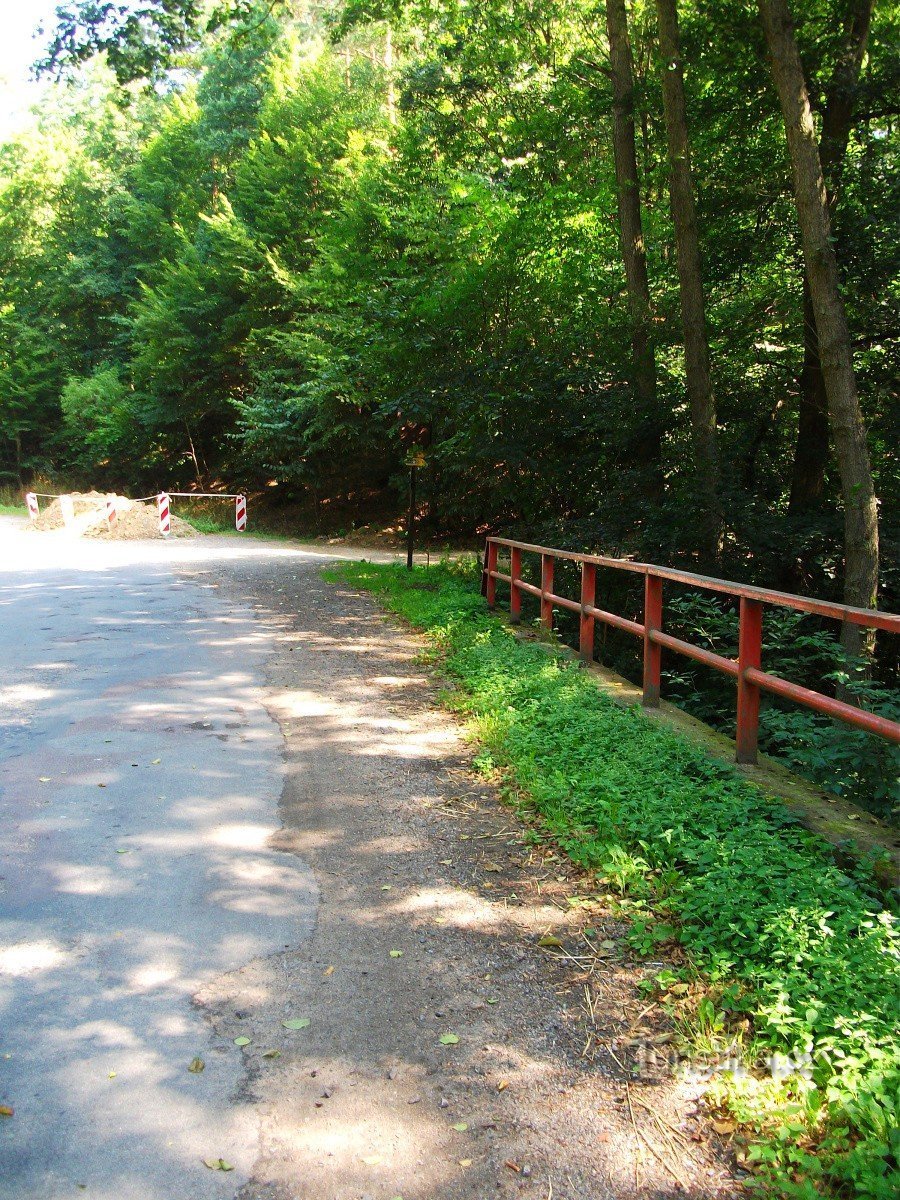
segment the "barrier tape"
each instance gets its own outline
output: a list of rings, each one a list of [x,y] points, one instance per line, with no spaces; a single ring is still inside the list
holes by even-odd
[[[169,497],[194,499],[205,498],[218,499],[222,500],[227,499],[235,501],[235,527],[238,532],[246,532],[247,524],[247,500],[245,494],[181,492],[172,492],[165,494]]]
[[[247,499],[245,494],[161,492],[150,496],[137,498],[126,497],[133,503],[149,502],[154,499],[157,503],[160,533],[165,537],[171,534],[171,498],[194,498],[228,499],[235,501],[235,526],[237,531],[244,532],[247,528]],[[65,527],[69,527],[74,521],[74,502],[71,494],[53,494],[28,492],[25,497],[31,522],[35,522],[40,514],[38,499],[59,499]],[[117,529],[118,517],[115,494],[111,493],[105,497],[105,516],[108,528],[112,533]]]

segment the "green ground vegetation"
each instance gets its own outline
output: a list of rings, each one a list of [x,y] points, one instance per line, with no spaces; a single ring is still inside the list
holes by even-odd
[[[599,885],[618,892],[631,919],[631,941],[643,953],[657,955],[676,942],[687,961],[674,975],[689,988],[681,1001],[669,971],[656,982],[694,1054],[729,1053],[742,1065],[711,1084],[711,1095],[730,1106],[747,1139],[747,1155],[765,1192],[793,1197],[850,1196],[887,1200],[900,1185],[900,1049],[896,1037],[900,983],[896,914],[879,898],[863,870],[851,875],[774,800],[679,735],[608,698],[578,666],[548,648],[520,642],[506,625],[489,615],[477,587],[477,563],[464,561],[408,571],[396,566],[345,564],[325,576],[373,593],[386,607],[424,631],[444,673],[453,681],[452,703],[466,718],[478,745],[476,761],[482,770],[501,773],[511,793],[527,801],[545,829],[575,861],[596,873]]]

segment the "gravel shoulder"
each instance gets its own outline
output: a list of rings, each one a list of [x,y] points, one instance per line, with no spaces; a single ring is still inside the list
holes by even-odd
[[[195,998],[221,1037],[248,1037],[242,1099],[252,1103],[261,1122],[260,1155],[240,1200],[454,1200],[465,1197],[589,1198],[734,1195],[741,1189],[728,1165],[727,1147],[696,1115],[696,1089],[673,1080],[664,1063],[668,1030],[638,987],[662,965],[632,961],[615,918],[570,864],[530,836],[529,825],[471,770],[472,752],[450,714],[439,706],[440,678],[420,660],[420,639],[383,616],[369,598],[323,582],[315,559],[271,562],[262,554],[223,564],[189,564],[182,567],[254,607],[276,647],[268,665],[268,706],[283,731],[286,766],[280,829],[271,846],[297,854],[313,870],[322,901],[310,940],[220,977]],[[599,931],[602,954],[589,955],[579,931],[588,925]],[[561,939],[560,948],[540,948],[536,942],[547,933]],[[283,1024],[309,1020],[300,1030]]]

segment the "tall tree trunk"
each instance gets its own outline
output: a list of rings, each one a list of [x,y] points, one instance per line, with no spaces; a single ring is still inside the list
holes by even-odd
[[[804,334],[804,359],[801,377],[797,435],[790,492],[789,513],[796,514],[817,505],[822,497],[829,450],[827,400],[819,357],[818,335],[808,280],[804,274],[803,326]],[[851,129],[860,73],[867,45],[874,0],[850,0],[845,22],[842,48],[826,93],[820,141],[820,158],[829,211],[833,215],[838,196],[841,175]]]
[[[721,551],[722,518],[718,492],[719,484],[717,454],[716,410],[712,385],[696,211],[691,166],[676,0],[656,0],[662,68],[662,89],[668,148],[670,201],[674,226],[685,352],[686,383],[690,404],[693,448],[701,511],[698,515],[707,560],[717,560]]]
[[[662,450],[662,423],[658,400],[655,354],[652,339],[652,314],[641,212],[640,190],[636,156],[634,112],[634,75],[625,0],[606,0],[606,19],[609,43],[613,98],[613,145],[617,190],[619,227],[630,314],[634,389],[640,416],[642,458],[647,467],[651,494],[659,498],[663,491]]]
[[[190,427],[185,419],[184,426],[188,440],[190,455],[194,465],[196,479],[201,488],[203,485],[203,481],[199,462]]]
[[[838,269],[832,244],[828,203],[813,118],[787,0],[758,0],[776,87],[784,117],[802,245],[819,342],[820,363],[828,404],[829,419],[841,481],[844,508],[845,602],[854,606],[874,607],[877,598],[879,558],[877,508],[865,430],[857,392],[847,318],[839,288]],[[844,623],[841,643],[853,654],[865,648],[858,627]]]
[[[795,515],[815,507],[822,498],[829,451],[828,406],[819,353],[818,334],[808,277],[804,269],[803,284],[803,310],[804,358],[800,381],[800,396],[798,410],[798,425],[792,471],[789,505],[789,514]]]

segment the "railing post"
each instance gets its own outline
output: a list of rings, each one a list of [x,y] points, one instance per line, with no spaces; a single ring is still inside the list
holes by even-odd
[[[661,630],[663,618],[663,582],[661,578],[648,573],[645,578],[644,637],[643,705],[650,707],[659,706],[661,682],[661,647],[652,641],[650,636],[651,630]]]
[[[736,761],[740,763],[755,764],[757,760],[758,729],[760,700],[760,689],[745,678],[747,668],[761,669],[762,641],[762,606],[759,601],[743,597],[740,601],[740,617],[739,632],[736,752]]]
[[[511,623],[519,624],[521,618],[522,595],[517,585],[521,575],[521,551],[517,548],[511,548],[510,555],[510,617]]]
[[[487,545],[485,579],[485,589],[484,593],[489,607],[494,608],[496,601],[496,581],[492,573],[497,571],[498,555],[498,545],[490,540]]]
[[[583,662],[593,662],[594,652],[594,640],[595,618],[584,611],[587,606],[596,607],[596,564],[582,561],[580,633],[579,646],[580,656]]]
[[[553,592],[554,578],[554,560],[551,555],[541,554],[541,587],[540,612],[541,622],[546,629],[552,629],[552,602],[547,599],[547,593]]]

